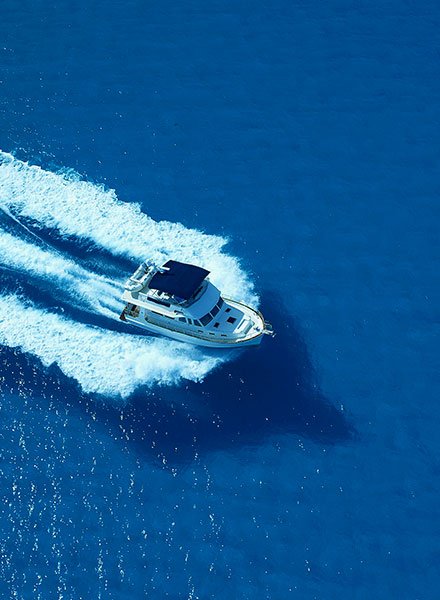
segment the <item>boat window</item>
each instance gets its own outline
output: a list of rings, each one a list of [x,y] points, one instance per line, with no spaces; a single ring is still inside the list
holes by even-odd
[[[158,298],[148,297],[148,299],[150,302],[154,302],[154,303],[168,307],[170,307],[171,306],[169,302],[166,302],[162,300],[156,299]]]
[[[218,302],[217,305],[219,309],[223,309],[222,308],[224,304],[224,300],[220,297]]]
[[[235,323],[235,322],[237,319],[233,317],[229,317],[227,320],[227,322],[231,323],[231,324]]]
[[[182,322],[186,322],[186,318],[184,317],[179,317],[178,320]]]
[[[192,319],[189,319],[188,317],[187,322],[192,325],[193,323]]]
[[[211,310],[211,314],[214,318],[220,310],[220,309],[218,305],[218,304]]]
[[[224,311],[227,313],[231,312],[231,308],[228,308]]]
[[[199,327],[203,326],[202,325],[202,323],[198,320],[194,320],[194,324]]]
[[[218,328],[220,324],[221,323],[217,322],[213,324],[215,325],[212,327],[217,328]]]
[[[213,318],[210,313],[205,314],[200,320],[203,326],[206,326]]]

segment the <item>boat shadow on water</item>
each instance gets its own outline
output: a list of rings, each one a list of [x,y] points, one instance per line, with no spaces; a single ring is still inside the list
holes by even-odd
[[[136,392],[124,410],[119,425],[141,453],[154,451],[166,464],[183,463],[202,453],[239,446],[256,445],[269,436],[289,433],[311,439],[320,444],[328,445],[349,442],[354,436],[354,429],[345,416],[321,391],[305,342],[294,321],[283,309],[282,304],[263,299],[262,303],[277,333],[275,339],[264,339],[260,347],[245,350],[208,376],[203,383],[188,383],[178,390],[171,388],[161,388],[147,400],[144,393]]]
[[[294,434],[323,445],[345,444],[355,437],[355,430],[345,416],[321,390],[303,338],[293,319],[286,313],[281,304],[263,298],[263,305],[272,322],[277,335],[274,339],[264,339],[261,346],[243,351],[209,375],[203,383],[187,383],[178,387],[159,387],[154,390],[139,389],[122,408],[111,403],[82,393],[77,383],[65,377],[55,365],[43,370],[34,368],[34,359],[15,350],[3,348],[4,365],[14,365],[14,369],[9,368],[4,372],[3,391],[23,393],[22,384],[17,381],[27,380],[26,387],[33,396],[47,397],[51,409],[56,398],[63,411],[90,417],[90,425],[106,431],[113,440],[118,440],[144,459],[158,461],[170,468],[187,465],[196,457],[217,450],[232,450],[237,447],[258,445],[271,436],[283,434]]]

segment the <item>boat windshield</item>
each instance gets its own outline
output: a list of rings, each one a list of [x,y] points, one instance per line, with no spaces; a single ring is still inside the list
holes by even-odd
[[[224,303],[223,299],[221,298],[220,298],[217,303],[211,311],[203,316],[200,320],[202,324],[202,325],[206,326],[209,322],[211,322],[221,309],[223,307]]]
[[[200,320],[203,326],[206,326],[213,318],[210,313],[207,313],[207,314],[200,318]]]

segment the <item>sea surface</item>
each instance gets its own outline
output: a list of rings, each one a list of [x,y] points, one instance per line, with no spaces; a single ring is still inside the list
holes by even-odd
[[[300,600],[440,599],[440,456],[439,351],[440,4],[434,1],[392,0],[308,2],[274,0],[103,1],[2,0],[0,12],[0,598],[19,600],[135,600],[139,599]],[[260,307],[278,335],[243,353],[211,351],[141,334],[118,321],[122,282],[144,258],[185,260],[206,267],[225,294]]]

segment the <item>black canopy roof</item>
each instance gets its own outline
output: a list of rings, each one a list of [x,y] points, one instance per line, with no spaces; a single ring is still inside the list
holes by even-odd
[[[162,273],[158,272],[153,276],[149,284],[149,288],[158,290],[185,299],[189,299],[194,293],[209,273],[210,272],[200,267],[172,260],[170,260],[164,265],[168,270]]]

